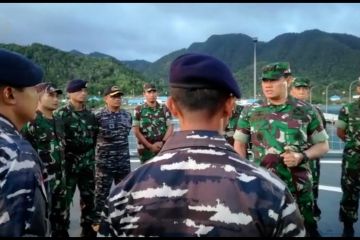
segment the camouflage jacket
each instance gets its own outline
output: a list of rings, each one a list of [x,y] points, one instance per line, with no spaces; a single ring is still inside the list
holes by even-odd
[[[147,103],[137,106],[134,111],[134,117],[133,126],[139,126],[140,131],[149,142],[152,143],[162,140],[167,131],[168,127],[171,123],[171,118],[172,118],[171,114],[166,105],[160,105],[157,101],[155,108],[150,107]]]
[[[224,131],[225,133],[225,138],[229,143],[229,144],[233,146],[234,145],[234,141],[233,136],[235,132],[237,125],[238,119],[240,115],[240,114],[244,107],[240,105],[236,105],[228,122],[227,126],[226,126]]]
[[[344,105],[340,110],[338,117],[338,119],[335,124],[337,128],[345,129],[345,137],[344,156],[346,161],[344,166],[349,169],[360,170],[360,158],[359,160],[360,154],[360,100],[354,102]]]
[[[0,194],[0,237],[14,237],[35,235],[38,236],[46,236],[48,231],[47,199],[42,176],[42,170],[43,166],[39,157],[28,141],[24,140],[11,122],[4,117],[0,115],[0,181],[1,187]]]
[[[168,140],[158,155],[131,173],[110,193],[107,204],[103,213],[104,217],[99,232],[104,235],[119,236],[211,236],[215,237],[236,236],[255,236],[259,237],[282,236],[304,236],[305,232],[302,219],[293,198],[284,184],[278,177],[261,168],[257,167],[248,161],[240,159],[238,155],[226,141],[224,137],[213,131],[180,131],[173,134]]]
[[[58,179],[60,182],[64,182],[64,168],[65,170],[64,163],[65,163],[64,156],[64,138],[63,134],[64,130],[62,124],[62,122],[55,118],[51,119],[46,118],[40,111],[37,111],[35,121],[29,122],[23,127],[22,132],[23,136],[30,142],[33,147],[38,153],[41,159],[45,166],[43,175],[45,183],[46,181]]]
[[[96,147],[96,157],[97,161],[105,161],[111,158],[119,159],[120,155],[122,155],[124,151],[129,151],[129,144],[128,137],[131,129],[132,123],[132,118],[131,114],[126,111],[122,109],[117,112],[113,112],[109,111],[105,106],[96,112],[95,115],[96,120],[99,127],[99,131],[97,136]],[[118,163],[115,160],[114,164]]]
[[[311,181],[311,173],[309,163],[304,161],[297,166],[290,169],[283,162],[279,155],[285,152],[286,145],[296,152],[302,152],[310,147],[308,143],[315,144],[327,140],[328,136],[319,119],[315,108],[309,104],[289,96],[286,103],[281,105],[264,104],[254,104],[244,108],[239,119],[237,129],[234,135],[234,139],[244,143],[246,143],[250,140],[252,144],[252,151],[254,155],[254,160],[256,164],[263,166],[275,172],[282,179],[286,182],[292,192],[295,191],[292,175],[296,175],[298,180],[306,182]]]
[[[69,104],[59,108],[54,112],[54,116],[58,118],[63,121],[64,130],[65,146],[65,162],[75,164],[73,165],[77,167],[93,166],[95,163],[95,153],[96,137],[98,130],[98,126],[96,121],[95,116],[92,112],[86,109],[79,111],[75,111],[72,105],[69,102]]]
[[[324,115],[320,108],[314,105],[311,105],[314,107],[318,114],[320,118],[322,125],[323,123],[323,127],[326,131],[326,120]]]

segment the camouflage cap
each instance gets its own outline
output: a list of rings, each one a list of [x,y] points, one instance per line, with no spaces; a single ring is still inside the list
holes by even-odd
[[[38,92],[42,92],[51,93],[55,92],[59,94],[61,94],[64,92],[60,89],[56,88],[56,86],[51,83],[45,82],[41,83],[36,85],[36,90],[37,88]]]
[[[262,79],[276,80],[283,76],[287,75],[291,75],[290,64],[287,62],[275,62],[277,63],[272,63],[265,66],[262,70]]]
[[[297,77],[293,80],[292,85],[294,87],[311,87],[310,82],[311,81],[307,78],[303,77]]]
[[[156,91],[156,88],[154,84],[150,83],[145,83],[143,86],[144,91],[146,92],[154,90]]]
[[[111,87],[107,87],[104,91],[103,95],[106,96],[108,95],[113,96],[119,94],[119,95],[123,95],[123,92],[116,86],[109,86]]]

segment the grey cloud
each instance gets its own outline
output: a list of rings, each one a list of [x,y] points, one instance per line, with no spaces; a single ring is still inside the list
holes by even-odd
[[[264,3],[258,4],[246,3],[213,3],[209,4],[195,3],[110,3],[104,4],[88,3],[84,4],[62,3],[53,4],[35,3],[28,4],[22,3],[12,4],[0,3],[0,43],[30,44],[36,42],[46,44],[67,51],[74,49],[87,53],[95,51],[102,52],[124,60],[145,59],[153,62],[162,56],[179,49],[188,47],[192,42],[203,42],[213,34],[240,33],[258,37],[260,41],[268,41],[280,34],[287,32],[299,32],[315,28],[329,32],[348,33],[356,36],[360,36],[360,30],[357,25],[358,21],[357,17],[360,9],[360,4],[306,3]]]

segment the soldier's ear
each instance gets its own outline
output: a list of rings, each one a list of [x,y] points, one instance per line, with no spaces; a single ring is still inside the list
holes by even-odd
[[[166,104],[169,110],[173,116],[178,118],[181,113],[181,112],[174,100],[170,95],[167,100]]]
[[[225,102],[223,113],[223,117],[227,118],[231,116],[236,103],[236,98],[232,96],[230,96]]]
[[[287,83],[287,87],[290,88],[291,88],[292,83],[293,79],[293,78],[291,75],[285,78],[285,79]]]
[[[13,88],[9,86],[5,86],[5,87],[0,88],[1,92],[0,94],[1,96],[2,102],[8,105],[12,105],[16,103],[16,100],[14,96],[14,90]]]

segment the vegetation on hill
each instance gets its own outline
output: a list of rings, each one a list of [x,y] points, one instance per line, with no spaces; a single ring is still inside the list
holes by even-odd
[[[252,98],[254,86],[254,42],[252,37],[242,34],[225,34],[223,35],[212,35],[204,42],[193,43],[188,47],[170,53],[151,63],[144,60],[126,61],[121,61],[109,55],[97,52],[89,54],[84,54],[76,50],[66,52],[44,45],[36,43],[29,46],[21,46],[13,44],[0,44],[0,47],[22,53],[42,66],[45,72],[45,80],[56,83],[59,87],[64,87],[69,79],[80,78],[90,81],[89,88],[91,94],[99,94],[107,85],[112,84],[120,86],[127,95],[141,95],[143,82],[152,82],[157,85],[160,94],[167,94],[167,85],[168,73],[171,62],[180,55],[189,52],[203,53],[215,56],[224,61],[232,70],[242,90],[244,98]],[[315,103],[325,102],[325,90],[328,84],[335,82],[329,89],[328,96],[337,95],[348,99],[350,83],[360,77],[360,38],[348,34],[328,33],[316,29],[297,33],[288,33],[282,34],[267,42],[256,42],[257,64],[256,78],[257,82],[257,94],[261,94],[261,68],[270,62],[283,61],[289,61],[294,76],[305,76],[311,79],[313,85],[312,98]],[[351,94],[355,94],[355,83],[353,85]]]
[[[123,90],[126,95],[141,95],[143,83],[146,81],[142,74],[138,72],[128,68],[114,58],[101,56],[92,56],[84,55],[79,52],[74,51],[70,52],[65,52],[58,49],[37,43],[35,43],[29,46],[22,46],[14,44],[0,44],[0,48],[3,48],[23,54],[41,66],[44,71],[44,81],[49,81],[64,89],[69,80],[78,78],[89,81],[88,87],[90,95],[101,95],[106,86],[113,85],[117,85]]]
[[[261,94],[261,83],[260,79],[262,67],[271,62],[282,61],[288,61],[295,76],[306,76],[311,79],[314,86],[312,94],[314,102],[325,102],[325,97],[324,93],[326,87],[329,83],[336,82],[333,86],[329,87],[329,96],[336,95],[347,98],[350,84],[360,76],[360,38],[348,34],[328,33],[315,29],[302,32],[303,33],[288,33],[282,34],[267,42],[257,42],[256,46],[257,56],[257,93]],[[254,56],[254,43],[252,38],[243,34],[226,34],[224,35],[214,35],[209,37],[205,42],[197,43],[193,43],[189,48],[178,50],[163,57],[151,64],[143,73],[150,79],[154,81],[164,81],[168,76],[168,67],[172,60],[181,54],[188,52],[196,52],[203,53],[215,56],[227,63],[235,75],[242,89],[244,98],[249,98],[253,97],[253,86],[254,78],[253,74]],[[355,94],[355,86],[353,84],[352,93]]]

